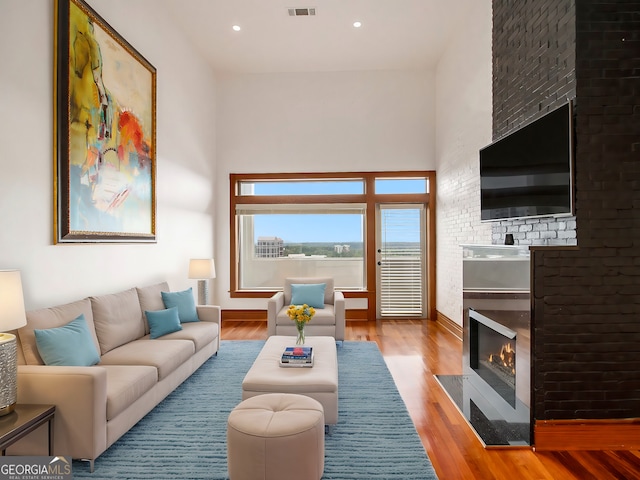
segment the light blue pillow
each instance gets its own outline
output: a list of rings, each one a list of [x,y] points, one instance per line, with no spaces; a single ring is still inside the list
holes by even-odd
[[[301,305],[305,304],[316,309],[324,309],[324,298],[326,286],[326,283],[321,283],[319,284],[291,284],[292,296],[291,303],[295,305]]]
[[[71,366],[88,366],[95,365],[100,361],[100,357],[88,327],[83,313],[75,319],[64,326],[48,329],[34,329],[37,348],[40,355],[46,365]]]
[[[178,311],[178,316],[181,323],[198,322],[199,320],[196,309],[195,301],[192,292],[192,288],[179,292],[161,292],[163,302],[166,308],[176,307]]]
[[[165,310],[153,311],[144,311],[150,328],[150,338],[154,339],[176,331],[182,330],[179,318],[177,307],[172,307]]]

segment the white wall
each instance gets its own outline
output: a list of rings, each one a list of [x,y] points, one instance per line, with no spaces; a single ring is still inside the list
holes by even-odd
[[[420,170],[438,169],[437,308],[448,317],[461,322],[461,243],[491,243],[489,227],[479,222],[477,150],[491,141],[491,7],[489,1],[473,2],[472,24],[459,26],[461,32],[439,64],[437,72],[355,72],[214,76],[162,8],[151,8],[154,0],[88,0],[100,14],[157,68],[157,245],[52,245],[53,84],[53,2],[2,0],[0,7],[0,237],[0,269],[19,268],[22,272],[27,308],[35,308],[167,279],[174,290],[197,285],[186,278],[188,258],[215,255],[218,278],[213,281],[214,301],[226,308],[264,308],[264,300],[249,302],[229,299],[229,172]]]
[[[462,33],[456,36],[438,64],[436,74],[436,127],[437,189],[437,284],[436,301],[438,311],[462,325],[462,253],[461,244],[491,244],[491,225],[480,223],[480,210],[479,149],[491,142],[492,122],[492,59],[491,42],[492,14],[490,1],[473,2],[468,8],[475,9],[466,16],[471,20],[465,25],[459,25],[458,32]]]
[[[0,269],[21,269],[27,309],[58,304],[88,295],[113,292],[137,285],[144,285],[167,279],[174,290],[192,286],[197,289],[196,282],[186,279],[189,257],[212,256],[214,246],[215,156],[215,77],[174,26],[170,17],[151,0],[89,0],[103,18],[151,62],[157,69],[157,244],[133,245],[52,245],[53,87],[53,1],[2,0],[0,7],[0,212]]]
[[[225,308],[266,308],[266,300],[257,299],[253,301],[229,299],[229,173],[343,171],[429,170],[435,169],[434,76],[432,72],[380,71],[372,72],[301,73],[218,75],[218,127],[216,188],[217,222],[216,268],[218,276],[215,281],[216,299]]]

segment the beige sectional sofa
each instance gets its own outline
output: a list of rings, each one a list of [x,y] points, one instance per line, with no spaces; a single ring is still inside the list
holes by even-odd
[[[155,339],[150,338],[145,311],[157,311],[166,309],[160,292],[169,292],[167,282],[155,285],[141,288],[132,288],[118,293],[87,298],[63,305],[27,312],[27,325],[18,331],[18,402],[30,404],[55,404],[54,454],[89,460],[93,470],[93,461],[220,349],[220,311],[218,306],[196,306],[199,321],[181,324],[182,329]],[[45,365],[37,348],[35,329],[48,329],[65,325],[83,314],[100,358],[98,364],[91,366],[65,366]],[[43,455],[42,450],[46,445],[43,432],[26,436],[11,454]]]

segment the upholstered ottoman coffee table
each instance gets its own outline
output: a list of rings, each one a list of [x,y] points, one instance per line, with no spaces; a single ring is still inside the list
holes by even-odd
[[[230,480],[319,480],[322,476],[324,468],[324,436],[325,424],[322,404],[307,396],[282,393],[271,393],[257,396],[244,400],[232,410],[228,418],[227,433],[227,457]]]
[[[337,424],[338,418],[338,371],[336,342],[334,337],[314,336],[306,338],[305,345],[313,347],[314,357],[314,365],[310,368],[286,368],[279,365],[280,358],[286,346],[295,346],[296,336],[270,336],[242,382],[242,400],[268,393],[289,393],[305,395],[317,400],[324,407],[324,417],[326,425],[331,426]]]

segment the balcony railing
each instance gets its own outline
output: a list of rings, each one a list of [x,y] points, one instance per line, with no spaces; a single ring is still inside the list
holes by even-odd
[[[300,257],[254,258],[241,264],[241,289],[252,290],[276,290],[281,289],[286,277],[313,277],[318,276],[334,278],[335,288],[339,290],[362,290],[366,288],[364,277],[364,259],[357,257],[348,257],[348,258],[304,256]]]

